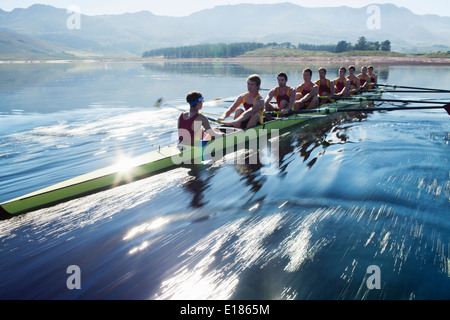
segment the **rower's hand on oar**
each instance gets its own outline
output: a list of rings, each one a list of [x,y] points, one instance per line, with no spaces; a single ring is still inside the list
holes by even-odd
[[[231,122],[229,121],[225,121],[225,117],[223,115],[217,119],[217,122],[221,124],[221,125],[228,126],[232,126]]]

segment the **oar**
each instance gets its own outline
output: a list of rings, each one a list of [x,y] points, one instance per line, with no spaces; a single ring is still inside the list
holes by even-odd
[[[203,114],[209,121],[214,122],[220,124],[224,123],[223,122],[213,118],[206,116]]]
[[[446,92],[450,93],[450,90],[438,89],[429,88],[419,87],[401,86],[397,85],[379,84],[376,85],[378,86],[389,87],[393,88],[397,88],[410,89],[426,91],[442,92]]]
[[[364,93],[371,92],[393,93],[434,93],[432,94],[439,93],[449,93],[450,91],[448,90],[438,90],[434,91],[422,90],[396,90],[376,89],[372,89],[370,90],[359,90],[358,92]]]
[[[387,107],[365,108],[343,108],[339,109],[333,108],[311,109],[307,110],[292,110],[287,114],[296,114],[315,113],[328,114],[332,113],[345,112],[353,112],[388,111],[407,110],[430,109],[437,109],[444,108],[450,116],[450,103],[447,104],[439,106],[427,106],[405,107]],[[272,112],[266,112],[269,113],[276,114],[280,114],[282,111],[276,111]]]
[[[158,107],[162,105],[163,103],[163,98],[160,98],[155,102],[154,107]],[[208,120],[216,123],[220,124],[223,122],[216,120],[218,119],[210,118],[212,117],[205,116]],[[177,106],[170,105],[170,107],[175,108],[181,111],[186,111],[186,110],[180,107],[175,107]],[[204,115],[203,112],[202,114]],[[217,98],[216,100],[218,100]]]
[[[163,104],[163,98],[162,97],[160,98],[155,102],[154,107],[158,107],[161,106],[162,102]]]
[[[206,101],[204,102],[204,106],[208,106],[208,105],[213,103],[228,102],[234,102],[234,100],[226,100],[223,98],[218,98],[210,101]],[[162,97],[158,99],[157,99],[154,105],[154,107],[159,107],[163,105],[164,105],[165,102],[163,98]],[[181,110],[182,107],[174,107]],[[173,107],[175,106],[171,105],[169,106]]]
[[[418,103],[437,104],[441,104],[446,102],[431,101],[423,100],[406,100],[392,99],[376,98],[356,97],[331,97],[332,98],[331,99],[357,101],[361,102],[366,101],[373,101],[388,102],[409,103]],[[322,96],[318,97],[321,99],[329,99],[330,97]]]

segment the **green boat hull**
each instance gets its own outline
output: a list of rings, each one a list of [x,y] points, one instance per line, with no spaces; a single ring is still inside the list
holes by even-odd
[[[198,164],[205,160],[205,152],[229,150],[238,143],[247,142],[264,134],[269,140],[271,133],[275,130],[280,130],[312,120],[319,115],[315,114],[304,114],[300,117],[295,115],[285,118],[272,120],[249,130],[233,130],[234,132],[227,134],[222,138],[210,141],[205,147],[189,147],[181,149],[177,146],[168,146],[137,157],[124,164],[111,166],[82,175],[11,200],[0,204],[0,218],[4,219],[19,214],[50,206],[73,199],[128,183],[179,165],[188,164]],[[366,104],[368,102],[340,101],[325,106],[329,108],[342,108]],[[365,97],[378,97],[380,93],[365,95]]]

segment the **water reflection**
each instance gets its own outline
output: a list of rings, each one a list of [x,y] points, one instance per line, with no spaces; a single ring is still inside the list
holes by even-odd
[[[194,208],[200,208],[207,204],[203,202],[204,198],[205,198],[204,193],[209,187],[209,181],[213,175],[209,174],[206,178],[206,173],[204,169],[198,166],[192,165],[187,173],[189,175],[183,180],[182,187],[186,189],[192,196],[192,198],[190,202],[190,206]]]
[[[256,163],[237,164],[230,159],[205,167],[176,169],[110,190],[3,221],[0,227],[1,249],[2,289],[7,298],[54,299],[64,298],[109,299],[137,298],[185,299],[369,299],[448,298],[450,272],[448,207],[450,196],[448,169],[450,136],[447,122],[439,112],[370,113],[370,121],[365,121],[366,114],[350,115],[317,125],[292,128],[281,134],[276,155],[280,157],[269,166],[262,155]],[[58,66],[39,82],[27,83],[23,72],[14,80],[9,72],[11,88],[23,81],[18,95],[1,90],[0,106],[24,111],[16,115],[2,114],[5,135],[2,141],[3,196],[42,184],[93,167],[97,153],[104,159],[94,165],[104,167],[117,152],[142,154],[161,141],[170,141],[164,132],[175,126],[177,113],[168,109],[150,110],[145,107],[161,97],[181,100],[192,86],[204,87],[210,99],[239,92],[249,72],[261,72],[266,82],[276,84],[274,75],[281,69],[290,72],[293,86],[301,76],[301,65],[288,66],[260,64],[227,71],[218,65],[205,71],[199,64],[192,74],[143,68],[142,64],[116,64],[113,71],[79,64],[80,72],[63,66],[59,75]],[[388,67],[390,83],[419,86],[417,78],[436,88],[449,79],[448,68],[413,67]],[[82,266],[84,290],[69,293],[60,277],[71,263]],[[382,290],[367,290],[367,266],[374,264],[382,267]],[[69,113],[64,110],[80,106],[77,96],[86,91],[85,109]],[[105,114],[118,98],[125,107]],[[62,113],[30,115],[27,110],[40,113],[55,110]],[[263,174],[271,165],[276,169],[271,176]],[[103,83],[97,87],[93,86],[92,78]],[[130,112],[131,105],[143,108]],[[331,79],[335,69],[329,67]]]
[[[277,227],[282,217],[280,214],[261,219],[258,223],[248,225],[245,218],[228,223],[205,237],[192,246],[181,255],[185,260],[182,267],[171,277],[163,281],[161,285],[161,291],[153,298],[162,299],[230,299],[235,292],[239,284],[240,275],[259,261],[264,256],[265,252],[263,245],[264,239],[272,234]]]
[[[146,70],[153,72],[165,72],[177,74],[193,74],[209,76],[232,76],[245,77],[251,74],[270,75],[274,85],[276,84],[276,74],[282,71],[288,74],[292,86],[296,86],[301,82],[303,69],[307,67],[313,69],[313,80],[319,79],[316,71],[321,67],[325,66],[327,70],[327,77],[334,79],[339,76],[339,69],[340,65],[332,65],[327,63],[322,65],[316,65],[297,63],[278,63],[276,64],[264,62],[255,63],[237,62],[229,62],[218,61],[214,62],[165,62],[159,63],[155,62],[149,63],[144,63],[143,66]],[[378,66],[375,71],[378,75],[379,83],[386,82],[389,77],[389,66]],[[267,82],[262,85],[268,86]]]
[[[212,179],[220,168],[225,165],[233,167],[235,172],[240,176],[240,181],[245,188],[248,198],[247,202],[257,206],[264,201],[265,195],[258,195],[263,188],[267,184],[268,178],[271,174],[282,176],[297,153],[302,158],[306,168],[311,169],[330,146],[348,143],[349,139],[347,132],[353,127],[345,125],[357,121],[362,121],[367,118],[367,114],[359,112],[359,113],[342,114],[336,115],[330,118],[314,121],[305,126],[295,127],[292,136],[287,129],[279,136],[276,144],[268,143],[267,149],[263,150],[244,149],[227,154],[215,163],[204,166],[189,166],[188,176],[183,180],[182,187],[186,189],[192,197],[189,204],[193,208],[201,208],[209,204],[205,199],[211,196],[205,194],[214,187]],[[269,168],[276,163],[276,169]],[[261,157],[270,157],[262,161]],[[311,159],[312,154],[316,155]]]
[[[186,92],[192,89],[192,85],[181,87],[173,80],[174,73],[183,76],[195,75],[195,82],[199,81],[199,76],[207,81],[217,82],[217,87],[210,88],[204,93],[214,98],[234,95],[242,90],[242,82],[239,86],[236,81],[251,74],[258,73],[263,77],[263,87],[272,87],[276,85],[276,75],[281,71],[288,72],[291,86],[297,86],[301,81],[303,68],[311,67],[315,72],[320,66],[316,66],[297,64],[271,64],[233,63],[219,61],[215,62],[197,62],[133,63],[113,64],[105,62],[91,63],[67,63],[53,64],[49,63],[35,64],[0,64],[0,94],[4,95],[0,101],[0,114],[13,114],[14,109],[27,113],[47,113],[65,110],[122,107],[130,107],[141,106],[149,101],[155,101],[163,96],[167,100],[184,99]],[[386,81],[389,74],[389,67],[381,67],[378,71],[380,82]],[[338,66],[327,66],[329,79],[338,75]],[[316,71],[313,75],[314,80],[318,77]],[[35,100],[38,95],[40,100]],[[83,91],[83,95],[78,94]],[[198,86],[202,85],[201,81]]]
[[[217,61],[215,62],[171,62],[131,63],[115,64],[111,67],[112,63],[103,62],[89,63],[59,63],[55,64],[49,63],[23,64],[0,64],[0,92],[12,92],[40,86],[48,86],[69,88],[75,82],[89,82],[93,85],[97,82],[106,82],[110,80],[121,80],[115,75],[118,71],[125,77],[138,83],[142,80],[148,80],[149,72],[155,80],[171,79],[171,74],[189,74],[211,76],[235,76],[244,77],[254,73],[272,76],[274,85],[276,84],[276,74],[282,71],[287,72],[293,82],[300,81],[302,77],[302,70],[306,67],[310,67],[313,71],[313,79],[317,78],[317,69],[322,66],[327,67],[327,74],[332,80],[339,75],[338,70],[339,66],[326,64],[322,65],[313,65],[294,63],[280,63],[276,64],[266,63],[242,63]],[[380,66],[375,70],[378,75],[380,82],[388,81],[390,66]]]
[[[319,120],[311,121],[307,125],[297,127],[294,132],[294,143],[290,145],[288,140],[283,140],[283,147],[279,149],[282,153],[280,155],[280,159],[282,159],[295,149],[303,159],[303,163],[307,161],[306,167],[310,169],[325,152],[327,148],[333,145],[347,143],[349,139],[347,132],[351,127],[344,126],[349,123],[357,121],[364,121],[367,117],[367,113],[359,112],[355,112],[351,113],[335,115],[324,120]],[[324,148],[321,152],[315,152],[318,147]],[[314,158],[310,159],[313,152],[317,155]],[[286,165],[280,167],[281,171],[285,169]]]
[[[255,70],[250,67],[246,67],[237,63],[232,63],[222,62],[175,62],[153,63],[144,63],[143,68],[148,71],[153,72],[162,72],[172,74],[190,74],[210,76],[215,76],[219,75],[226,76],[243,76],[255,73]]]

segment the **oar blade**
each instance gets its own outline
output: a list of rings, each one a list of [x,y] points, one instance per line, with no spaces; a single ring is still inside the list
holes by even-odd
[[[162,97],[160,98],[155,102],[154,107],[158,107],[161,106],[162,102],[163,104],[163,98]]]
[[[447,112],[450,116],[450,103],[447,104],[442,107],[447,111]]]

